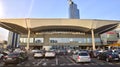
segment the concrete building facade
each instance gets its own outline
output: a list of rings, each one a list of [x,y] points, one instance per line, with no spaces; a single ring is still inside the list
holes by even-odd
[[[75,46],[79,46],[84,48],[85,47],[92,47],[94,42],[95,48],[97,46],[103,46],[100,41],[101,41],[99,35],[100,37],[100,33],[101,34],[114,29],[118,27],[120,21],[104,20],[96,20],[78,19],[50,19],[32,18],[21,18],[16,19],[0,19],[0,26],[13,32],[20,34],[20,45],[23,46],[28,47],[26,48],[38,47],[40,48],[45,45],[45,46],[54,45],[64,45],[68,46],[70,45]],[[92,40],[94,39],[94,41]]]
[[[74,46],[78,46],[82,48],[92,47],[92,49],[94,49],[99,46],[103,46],[102,42],[101,41],[100,34],[101,34],[114,29],[119,25],[119,21],[101,20],[97,20],[79,19],[80,17],[79,13],[79,9],[78,9],[76,4],[71,0],[68,0],[69,4],[69,19],[50,19],[34,18],[10,19],[0,19],[0,26],[5,28],[11,31],[9,35],[10,35],[8,41],[9,39],[8,44],[12,44],[12,47],[16,47],[19,43],[22,46],[27,48],[27,49],[35,47],[36,48],[42,48],[42,46],[52,46],[50,45],[57,47]],[[20,37],[19,39],[19,35],[20,33]],[[103,45],[108,45],[106,44],[105,44]]]

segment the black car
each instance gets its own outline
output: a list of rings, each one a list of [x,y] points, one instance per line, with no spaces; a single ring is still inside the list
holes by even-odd
[[[22,53],[11,53],[5,56],[4,55],[3,61],[6,63],[4,64],[13,63],[19,63],[28,59],[28,55],[26,53],[20,52]]]
[[[118,53],[114,52],[103,52],[99,53],[99,55],[97,56],[97,60],[98,59],[104,60],[108,62],[115,61],[119,61],[120,59],[118,55]]]

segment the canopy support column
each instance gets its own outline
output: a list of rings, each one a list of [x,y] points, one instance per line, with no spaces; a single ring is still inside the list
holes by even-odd
[[[28,33],[27,40],[27,45],[26,49],[29,50],[29,46],[30,38],[30,29],[28,29]]]
[[[94,33],[94,29],[91,29],[92,39],[92,46],[93,50],[96,50],[95,45],[95,40]]]

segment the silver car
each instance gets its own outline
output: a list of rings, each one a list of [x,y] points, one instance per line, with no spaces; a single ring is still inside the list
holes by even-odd
[[[75,52],[77,53],[73,54],[73,59],[77,62],[91,62],[91,59],[88,53],[89,52],[83,51],[78,51],[80,52]]]
[[[41,51],[34,52],[34,56],[33,54],[34,58],[40,58],[44,57],[44,54],[46,54],[42,51]]]

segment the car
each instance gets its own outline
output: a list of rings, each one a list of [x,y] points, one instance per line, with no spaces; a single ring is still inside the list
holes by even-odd
[[[115,61],[119,61],[120,59],[118,55],[118,53],[114,52],[103,52],[99,53],[99,55],[97,57],[97,59],[102,60],[104,60],[108,62]]]
[[[34,52],[34,56],[33,54],[34,58],[40,58],[44,57],[45,53],[42,51],[41,51]]]
[[[56,53],[53,51],[46,51],[45,53],[45,57],[55,58],[56,57]]]
[[[16,48],[16,50],[15,48],[13,52],[25,52],[25,51],[19,48]]]
[[[120,52],[118,52],[118,55],[120,59]]]
[[[75,55],[74,53],[72,57],[74,61],[75,60],[78,64],[78,62],[91,62],[91,59],[89,53],[85,51],[78,51],[80,52],[76,52]]]
[[[5,56],[4,55],[3,61],[5,64],[14,63],[19,63],[24,61],[28,59],[28,55],[25,53],[20,52],[22,53],[18,53],[14,52],[16,53],[11,53]]]
[[[4,56],[1,52],[0,55],[0,59],[3,59]]]
[[[93,51],[89,51],[89,54],[91,58],[96,58],[97,56],[100,52],[101,51],[95,50]]]
[[[38,49],[34,49],[30,52],[34,53],[40,51]]]

